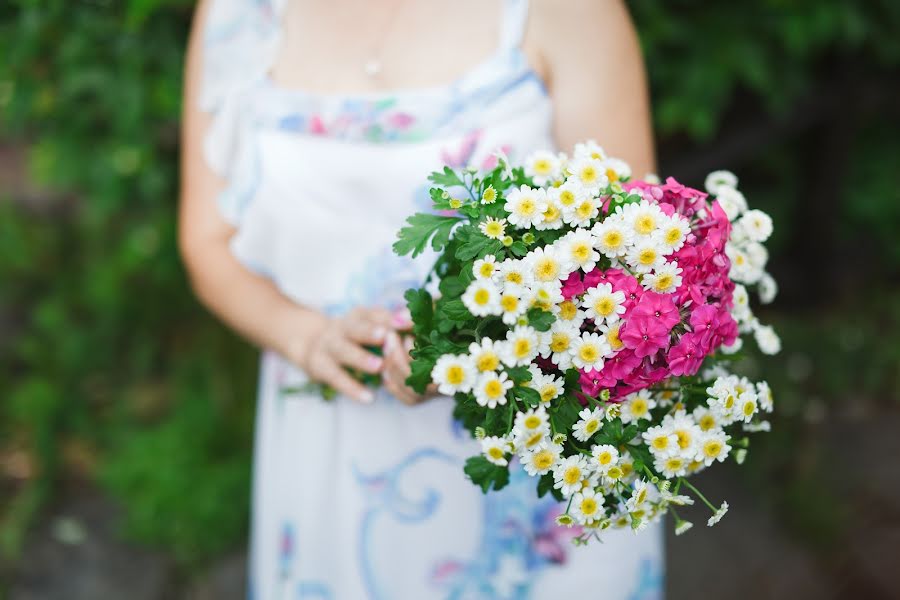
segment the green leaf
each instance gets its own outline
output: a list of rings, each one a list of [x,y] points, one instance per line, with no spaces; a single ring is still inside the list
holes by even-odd
[[[499,490],[506,486],[509,481],[509,472],[508,467],[496,465],[488,461],[486,457],[480,455],[471,457],[466,462],[464,471],[471,481],[480,487],[485,494],[492,489]]]
[[[418,338],[427,339],[433,327],[434,305],[431,295],[424,289],[410,289],[405,292],[404,297],[413,322],[413,334]]]
[[[397,241],[393,245],[394,252],[401,256],[411,254],[413,258],[424,252],[430,240],[433,250],[440,251],[448,243],[452,229],[461,219],[455,216],[447,216],[424,213],[417,213],[407,219],[407,225],[400,230]]]
[[[552,472],[548,472],[540,477],[537,488],[538,497],[542,498],[543,497],[554,488],[554,482],[555,484],[554,476]]]
[[[555,315],[552,313],[539,308],[530,308],[527,313],[529,324],[538,331],[544,332],[549,330],[552,324],[556,319]]]
[[[522,386],[516,386],[512,388],[512,392],[515,397],[523,401],[527,406],[532,407],[537,406],[541,401],[541,397],[539,392],[533,388]]]
[[[447,187],[458,186],[464,186],[464,183],[455,171],[448,166],[444,166],[443,171],[439,172],[433,172],[428,176],[428,180],[438,185]]]
[[[443,317],[451,321],[459,323],[468,321],[474,318],[460,298],[441,302],[438,309]]]

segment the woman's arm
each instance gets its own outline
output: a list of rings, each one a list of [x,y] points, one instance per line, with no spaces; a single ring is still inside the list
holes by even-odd
[[[593,138],[611,155],[629,162],[637,178],[656,170],[645,66],[634,26],[623,0],[534,0],[525,39],[525,50],[545,79],[554,107],[554,137],[559,148],[568,149],[578,142]]]
[[[229,250],[228,243],[235,230],[220,215],[215,200],[225,184],[207,165],[203,156],[202,143],[212,119],[198,108],[197,98],[202,68],[202,30],[208,2],[201,2],[198,7],[188,47],[184,99],[182,134],[179,246],[193,287],[200,301],[227,324],[254,343],[274,350],[302,368],[315,380],[328,383],[344,394],[363,400],[371,399],[371,392],[348,375],[342,366],[352,366],[371,373],[379,372],[383,365],[381,359],[363,349],[362,345],[381,345],[391,334],[392,315],[381,309],[360,309],[341,319],[330,319],[318,312],[299,306],[280,293],[272,282],[251,272],[238,262]]]

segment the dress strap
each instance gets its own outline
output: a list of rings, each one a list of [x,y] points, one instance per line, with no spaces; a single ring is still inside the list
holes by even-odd
[[[527,21],[528,13],[528,0],[503,0],[502,15],[501,34],[500,43],[502,48],[506,49],[510,49],[519,47],[523,38]]]

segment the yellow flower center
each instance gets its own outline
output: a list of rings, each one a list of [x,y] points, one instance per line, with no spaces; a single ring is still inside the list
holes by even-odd
[[[689,432],[685,430],[676,430],[675,434],[677,438],[677,443],[681,449],[685,449],[689,447],[691,443],[692,438]]]
[[[492,458],[496,459],[500,459],[504,457],[504,452],[500,448],[496,447],[491,447],[488,451],[488,455]]]
[[[497,193],[495,189],[490,185],[484,192],[482,196],[482,199],[484,202],[489,204],[494,202],[497,197]]]
[[[599,352],[595,345],[587,344],[582,346],[579,350],[579,355],[582,360],[587,363],[591,363],[596,361],[599,356]]]
[[[566,351],[570,345],[570,340],[569,335],[563,332],[557,332],[552,334],[551,339],[550,348],[553,352],[558,353]]]
[[[547,223],[551,223],[555,221],[559,218],[560,214],[560,210],[553,204],[549,204],[547,208],[543,214],[544,221]]]
[[[505,279],[507,282],[517,284],[522,284],[523,280],[523,277],[521,273],[516,271],[511,271],[506,274]]]
[[[522,358],[528,355],[531,351],[532,345],[530,340],[526,339],[519,339],[514,342],[513,349],[514,353],[517,358]]]
[[[532,447],[541,442],[544,438],[543,432],[536,432],[526,439],[525,444],[526,449]]]
[[[618,174],[615,170],[611,168],[607,168],[606,171],[606,175],[610,182],[615,182],[619,180],[619,178]]]
[[[646,486],[639,491],[639,492],[635,499],[635,504],[638,505],[642,504],[646,500],[648,492]]]
[[[550,468],[553,464],[555,456],[550,450],[542,450],[534,454],[533,461],[533,465],[538,468],[536,469],[543,470]]]
[[[699,419],[698,424],[702,431],[708,431],[712,429],[716,426],[716,422],[713,416],[709,414],[705,414]]]
[[[597,456],[597,461],[600,465],[605,466],[612,462],[612,455],[609,451],[604,451]]]
[[[665,234],[664,239],[667,244],[672,245],[676,244],[682,237],[682,231],[677,227],[672,227],[667,230]]]
[[[492,371],[496,370],[499,365],[499,357],[494,353],[489,351],[481,354],[476,362],[476,366],[480,372]]]
[[[579,177],[583,183],[587,184],[591,184],[597,181],[599,175],[596,169],[593,165],[586,165],[580,170]]]
[[[483,288],[476,291],[473,298],[475,303],[479,305],[484,305],[488,303],[490,299],[490,292]]]
[[[540,281],[549,281],[558,279],[559,269],[559,265],[553,258],[546,257],[539,260],[535,265],[534,270],[536,278]]]
[[[651,265],[656,262],[657,258],[657,252],[652,248],[646,248],[641,250],[638,256],[638,259],[641,264],[647,266]]]
[[[558,395],[557,388],[554,384],[547,384],[540,390],[541,397],[542,402],[549,402]]]
[[[730,394],[726,397],[724,404],[725,408],[727,409],[731,409],[734,405],[735,399],[734,395]]]
[[[561,205],[566,206],[570,206],[574,204],[576,200],[576,196],[572,191],[567,189],[568,190],[562,190],[559,195],[559,201]]]
[[[585,424],[584,429],[585,433],[591,435],[597,431],[599,427],[599,421],[595,419],[591,419]]]
[[[485,232],[487,236],[495,238],[499,238],[503,235],[505,230],[502,224],[498,221],[493,221],[487,223],[485,227]]]
[[[537,208],[536,203],[533,199],[529,198],[525,198],[520,201],[519,208],[519,213],[524,216],[529,216],[533,215]]]
[[[479,273],[483,277],[489,277],[493,274],[494,270],[494,264],[492,263],[486,262],[481,265]]]
[[[579,262],[584,262],[588,260],[591,254],[591,247],[589,244],[581,242],[572,246],[571,251],[572,256]]]
[[[623,242],[623,236],[621,232],[616,230],[612,230],[605,233],[603,239],[603,244],[608,248],[617,248],[621,246]]]
[[[643,215],[640,215],[635,221],[634,227],[636,232],[643,235],[649,235],[654,230],[656,223],[652,216],[647,214]]]
[[[753,402],[747,401],[749,402],[744,403],[743,408],[743,412],[744,416],[748,417],[752,415],[755,411],[756,407]]]
[[[654,286],[657,291],[661,291],[666,290],[670,288],[674,282],[674,277],[670,274],[662,274],[657,278]]]
[[[593,211],[594,207],[592,203],[588,201],[583,201],[576,209],[576,214],[581,220],[589,218]]]
[[[684,465],[684,459],[677,457],[669,457],[665,463],[667,468],[671,471],[678,471],[682,469]]]
[[[572,485],[579,482],[581,478],[581,469],[576,466],[571,466],[565,470],[563,477],[564,480],[567,484]]]
[[[496,399],[503,395],[504,390],[503,386],[500,381],[496,379],[493,379],[485,383],[484,387],[484,391],[485,395],[492,399]]]
[[[501,297],[500,303],[502,308],[505,312],[515,312],[518,308],[519,302],[519,298],[514,295],[508,294]]]
[[[612,298],[607,295],[596,300],[593,307],[596,313],[604,317],[611,315],[615,308],[615,303]]]
[[[533,167],[535,172],[540,175],[546,175],[550,173],[552,169],[552,165],[550,161],[546,159],[539,159],[534,162]]]
[[[465,373],[463,368],[458,365],[452,365],[447,368],[446,375],[446,381],[452,385],[458,385],[462,383],[465,377]]]
[[[530,415],[524,419],[524,424],[527,429],[534,429],[538,427],[542,424],[541,418],[536,415]]]
[[[664,450],[668,448],[669,442],[669,437],[664,435],[660,435],[653,439],[651,443],[654,449],[659,450]]]
[[[590,516],[594,515],[597,511],[599,506],[596,500],[593,497],[583,498],[579,508],[582,514],[586,516]]]
[[[710,458],[714,458],[718,457],[722,450],[723,446],[718,440],[708,440],[703,447],[703,451],[706,457]]]
[[[631,410],[632,414],[636,417],[640,417],[646,415],[648,408],[648,404],[646,400],[642,398],[638,397],[633,400],[631,404]]]
[[[570,300],[566,300],[559,304],[560,313],[560,317],[565,320],[570,320],[574,319],[577,313],[577,308],[575,304]]]
[[[611,466],[606,475],[608,479],[617,480],[623,477],[624,473],[622,469],[618,466]]]

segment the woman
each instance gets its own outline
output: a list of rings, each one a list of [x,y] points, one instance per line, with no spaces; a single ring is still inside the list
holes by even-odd
[[[409,362],[402,291],[421,283],[429,263],[396,258],[389,249],[405,216],[428,206],[426,174],[443,164],[490,167],[498,147],[515,159],[539,148],[569,149],[577,141],[593,137],[641,173],[653,170],[653,156],[644,71],[635,34],[623,2],[587,0],[458,0],[451,2],[396,0],[204,0],[198,9],[187,62],[180,244],[197,295],[216,315],[263,349],[257,425],[250,585],[252,598],[420,599],[441,598],[539,598],[590,591],[593,598],[659,597],[663,564],[659,526],[638,536],[620,532],[586,548],[571,548],[568,530],[554,526],[557,503],[535,497],[534,481],[519,473],[502,493],[485,496],[462,475],[462,461],[479,449],[453,422],[450,398],[420,398],[404,384]],[[328,384],[340,393],[334,401],[290,390],[310,381]],[[382,375],[383,387],[373,391],[348,376],[345,366]],[[381,345],[384,358],[369,351]]]

